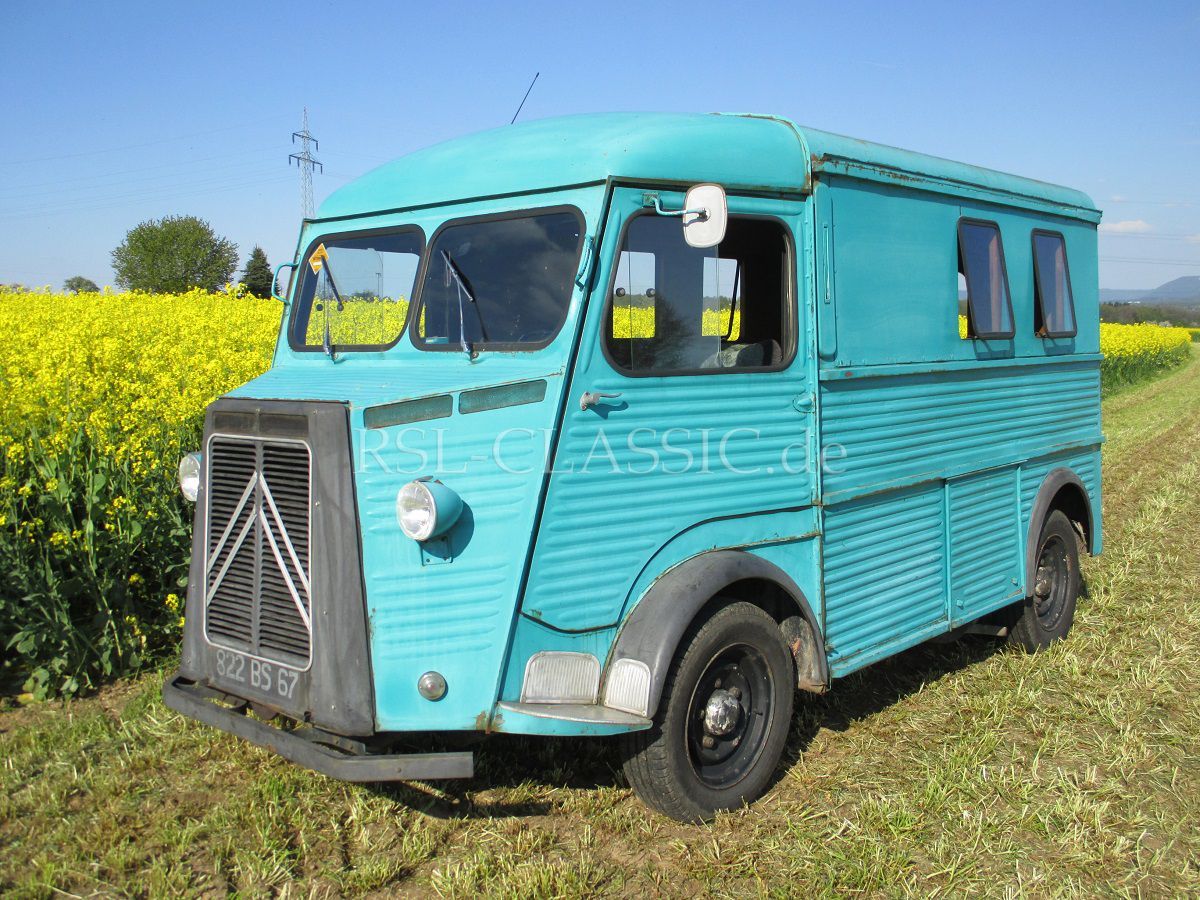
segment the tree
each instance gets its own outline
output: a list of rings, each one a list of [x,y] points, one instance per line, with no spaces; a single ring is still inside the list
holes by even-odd
[[[273,284],[273,274],[265,252],[258,246],[254,246],[243,273],[242,282],[253,296],[263,298],[270,298]]]
[[[64,289],[69,292],[75,293],[94,292],[98,292],[99,288],[95,282],[83,276],[78,275],[67,279],[64,283]]]
[[[207,222],[192,216],[169,216],[161,219],[142,222],[129,231],[124,240],[112,253],[112,262],[117,284],[124,289],[163,293],[180,293],[194,287],[212,291],[228,283],[234,272],[238,261],[236,244],[215,234]]]

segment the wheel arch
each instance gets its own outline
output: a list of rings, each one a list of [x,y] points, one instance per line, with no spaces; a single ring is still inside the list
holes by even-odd
[[[744,550],[714,550],[689,558],[657,578],[624,620],[605,667],[605,703],[611,706],[607,683],[617,664],[625,659],[647,671],[649,676],[644,708],[628,710],[653,718],[659,705],[667,673],[683,637],[693,623],[723,605],[723,599],[744,600],[762,608],[778,622],[796,661],[798,688],[816,692],[824,691],[830,679],[820,626],[805,593],[785,571],[769,561]]]
[[[1032,506],[1029,518],[1025,554],[1026,586],[1032,585],[1035,571],[1038,539],[1045,519],[1055,510],[1061,511],[1081,530],[1085,546],[1090,554],[1094,552],[1097,536],[1094,530],[1095,519],[1092,502],[1085,485],[1075,472],[1068,468],[1061,467],[1050,471],[1044,479]]]

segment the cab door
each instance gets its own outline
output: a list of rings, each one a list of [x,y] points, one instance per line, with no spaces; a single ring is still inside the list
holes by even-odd
[[[523,613],[560,630],[576,631],[616,624],[634,583],[655,553],[672,539],[699,524],[724,519],[724,547],[763,540],[753,514],[811,506],[816,490],[814,390],[807,310],[806,265],[798,265],[805,202],[730,196],[727,235],[718,247],[702,250],[686,245],[679,218],[658,215],[643,189],[616,189],[604,235],[601,262],[583,326],[523,602]],[[663,209],[683,209],[683,194],[658,191]]]

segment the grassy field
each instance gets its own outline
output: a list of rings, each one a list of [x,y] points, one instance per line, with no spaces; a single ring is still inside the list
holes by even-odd
[[[829,695],[798,702],[789,749],[773,790],[751,810],[722,816],[711,826],[681,826],[647,812],[620,783],[614,747],[606,742],[497,740],[481,747],[476,781],[449,786],[355,787],[324,779],[169,712],[158,699],[159,675],[117,684],[88,699],[0,711],[0,891],[20,896],[205,894],[374,895],[779,894],[1145,896],[1200,895],[1200,556],[1200,354],[1187,367],[1105,401],[1105,555],[1085,567],[1089,588],[1070,640],[1038,658],[1011,653],[984,639],[923,646],[836,683]]]

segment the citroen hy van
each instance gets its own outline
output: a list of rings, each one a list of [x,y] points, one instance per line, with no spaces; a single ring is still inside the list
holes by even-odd
[[[787,738],[795,692],[826,692],[834,680],[938,635],[982,630],[1034,652],[1067,635],[1081,588],[1080,553],[1101,551],[1097,224],[1101,214],[1074,190],[809,129],[770,115],[612,115],[566,117],[515,125],[436,145],[383,166],[333,193],[301,230],[271,369],[208,408],[202,446],[180,463],[180,485],[196,509],[181,666],[164,690],[172,708],[336,778],[367,782],[471,777],[475,743],[449,741],[455,734],[620,735],[629,783],[650,807],[687,822],[753,801],[769,785]]]

